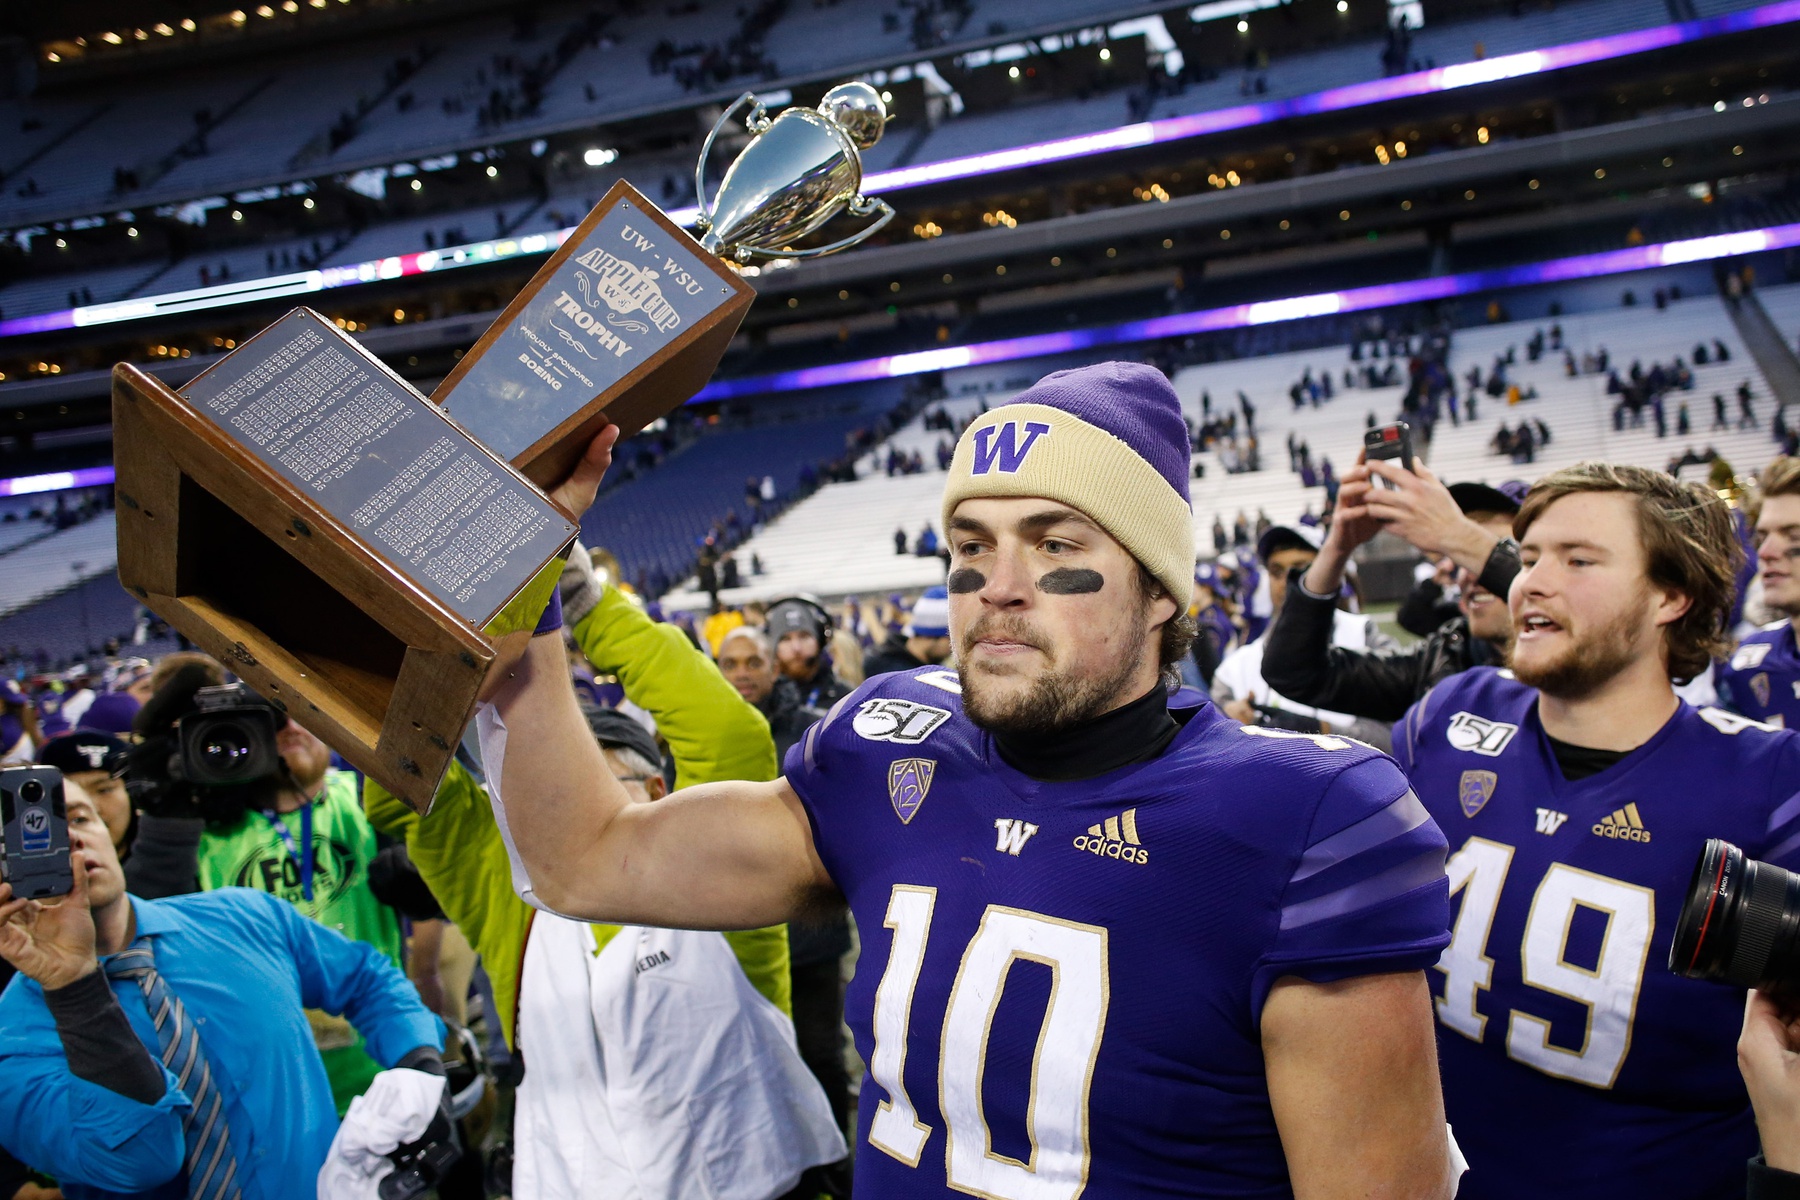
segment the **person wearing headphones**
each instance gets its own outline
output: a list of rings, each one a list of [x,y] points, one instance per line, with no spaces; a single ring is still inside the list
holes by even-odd
[[[778,600],[769,607],[767,615],[767,632],[775,647],[777,662],[782,675],[796,683],[805,706],[826,710],[854,689],[837,676],[827,648],[834,625],[827,610],[814,598],[802,595]]]

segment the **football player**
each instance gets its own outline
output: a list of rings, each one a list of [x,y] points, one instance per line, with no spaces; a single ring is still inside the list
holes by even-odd
[[[1452,1184],[1424,972],[1448,941],[1442,838],[1389,758],[1341,738],[1241,727],[1194,693],[1172,695],[1164,679],[1187,649],[1194,562],[1187,435],[1173,388],[1151,367],[1111,363],[1054,374],[975,420],[956,447],[942,508],[951,551],[950,626],[959,670],[933,666],[877,677],[841,702],[789,752],[782,780],[694,787],[654,805],[630,805],[581,724],[556,638],[538,637],[478,724],[501,825],[515,846],[515,884],[533,903],[584,919],[721,929],[790,921],[849,902],[864,940],[846,1014],[870,1073],[859,1115],[859,1200],[974,1194],[1003,1200],[1193,1196],[1444,1197]],[[611,440],[603,435],[558,497],[576,512],[589,504]]]
[[[1754,536],[1765,607],[1782,619],[1746,637],[1716,673],[1721,701],[1742,715],[1786,728],[1800,728],[1800,650],[1796,643],[1796,629],[1800,627],[1800,457],[1777,457],[1761,475],[1760,503],[1754,517]]]
[[[1678,977],[1666,967],[1677,915],[1705,839],[1728,838],[1754,857],[1800,867],[1800,737],[1719,709],[1692,709],[1671,688],[1703,670],[1721,645],[1734,590],[1732,514],[1716,494],[1644,468],[1589,462],[1544,477],[1528,494],[1514,524],[1523,568],[1509,595],[1516,638],[1509,671],[1481,666],[1443,680],[1409,713],[1395,733],[1396,756],[1455,850],[1447,865],[1456,913],[1451,944],[1435,968],[1440,1052],[1449,1117],[1471,1166],[1460,1191],[1463,1198],[1653,1196],[1669,1200],[1742,1195],[1745,1162],[1757,1151],[1755,1126],[1734,1054],[1743,996],[1728,988]]]

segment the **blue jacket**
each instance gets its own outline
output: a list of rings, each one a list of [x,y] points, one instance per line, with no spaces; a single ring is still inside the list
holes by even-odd
[[[377,950],[325,928],[273,896],[247,889],[230,888],[160,900],[132,899],[138,936],[152,937],[159,972],[197,1025],[225,1103],[245,1200],[310,1200],[338,1123],[329,1086],[304,1009],[315,1008],[346,1017],[365,1038],[370,1055],[387,1067],[420,1045],[442,1046],[442,1028],[407,981]],[[165,1069],[165,1095],[154,1105],[143,1104],[71,1074],[40,985],[20,974],[0,997],[0,1144],[20,1159],[59,1180],[69,1200],[98,1200],[103,1197],[184,1197],[182,1112],[190,1101]],[[138,985],[119,979],[111,986],[140,1040],[157,1056],[158,1038]]]

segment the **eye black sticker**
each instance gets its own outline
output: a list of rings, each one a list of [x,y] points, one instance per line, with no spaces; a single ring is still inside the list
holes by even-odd
[[[1060,568],[1046,573],[1037,582],[1037,589],[1048,594],[1072,595],[1097,593],[1103,589],[1105,581],[1103,575],[1096,570],[1077,568]]]
[[[979,571],[964,567],[951,572],[946,581],[947,592],[958,594],[978,592],[986,586],[987,580]]]

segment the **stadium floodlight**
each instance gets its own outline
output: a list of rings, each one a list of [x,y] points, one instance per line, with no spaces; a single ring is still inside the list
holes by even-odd
[[[619,150],[612,148],[591,147],[584,152],[583,161],[589,167],[599,167],[611,164],[619,158]]]

